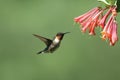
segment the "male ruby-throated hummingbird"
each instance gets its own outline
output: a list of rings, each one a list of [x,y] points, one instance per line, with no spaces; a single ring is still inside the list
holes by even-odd
[[[37,53],[37,54],[46,53],[51,53],[55,51],[60,45],[61,41],[63,38],[64,34],[70,33],[71,32],[60,33],[62,32],[58,33],[57,33],[53,40],[47,38],[34,34],[33,35],[41,40],[45,43],[47,47],[43,50]]]

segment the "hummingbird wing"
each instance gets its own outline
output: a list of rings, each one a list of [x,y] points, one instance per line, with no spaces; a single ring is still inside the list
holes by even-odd
[[[34,36],[41,40],[48,46],[52,43],[52,40],[49,39],[35,34],[33,34]]]

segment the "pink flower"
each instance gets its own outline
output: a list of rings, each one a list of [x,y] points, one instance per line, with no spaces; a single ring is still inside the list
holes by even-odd
[[[117,23],[115,17],[116,19],[117,14],[116,10],[117,6],[113,5],[115,6],[109,6],[105,8],[98,7],[94,8],[86,13],[82,15],[75,18],[74,19],[75,22],[80,24],[81,26],[81,28],[82,32],[86,32],[86,30],[89,30],[89,35],[95,35],[95,28],[99,26],[100,27],[102,28],[102,33],[101,31],[102,35],[102,38],[103,40],[108,39],[110,41],[110,45],[114,45],[118,40],[117,29]],[[103,11],[108,10],[106,13]]]
[[[106,21],[108,17],[111,13],[111,7],[107,12],[102,18],[99,22],[98,24],[101,28],[102,26],[102,30],[104,28]]]
[[[82,28],[82,30],[81,28],[82,32],[86,32],[87,29],[89,29],[89,34],[91,35],[95,35],[95,30],[94,32],[95,27],[97,27],[99,19],[102,14],[103,10],[99,7],[97,7],[93,9],[82,15],[78,17],[74,18],[74,21],[81,24]]]
[[[110,41],[110,45],[114,45],[118,40],[117,31],[117,24],[115,20],[113,22],[113,28],[112,35]]]
[[[116,8],[117,7],[111,7],[111,10],[112,14],[109,19],[105,26],[104,27],[102,33],[101,31],[102,35],[102,39],[107,39],[108,38],[110,42],[110,46],[111,44],[112,46],[118,41],[117,30],[117,23],[115,19],[116,15],[117,12],[115,12]]]
[[[75,22],[79,22],[80,23],[86,19],[97,11],[99,11],[99,7],[95,7],[97,8],[94,8],[86,13],[82,15],[75,18],[74,19]]]

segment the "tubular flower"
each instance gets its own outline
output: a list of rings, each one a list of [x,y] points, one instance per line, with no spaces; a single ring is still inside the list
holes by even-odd
[[[118,42],[117,29],[117,23],[115,17],[116,19],[116,15],[117,11],[116,13],[116,7],[111,7],[110,9],[112,13],[108,21],[104,27],[102,33],[101,31],[102,35],[102,39],[107,39],[108,38],[110,42],[110,45],[114,45],[116,42],[117,40]]]
[[[82,32],[86,32],[87,29],[89,29],[89,34],[91,35],[95,35],[94,28],[95,30],[95,26],[96,28],[98,24],[97,24],[99,19],[102,14],[104,10],[103,10],[99,7],[95,7],[97,8],[94,8],[86,13],[82,15],[75,18],[74,17],[74,21],[81,24],[82,28],[82,30],[81,28]]]
[[[116,19],[117,13],[116,8],[117,10],[117,4],[116,6],[117,1],[115,0],[113,0],[113,2],[108,3],[108,0],[107,1],[105,0],[97,0],[100,1],[106,4],[107,6],[105,8],[101,7],[96,7],[90,10],[86,13],[82,15],[75,18],[74,19],[75,22],[80,24],[81,28],[80,26],[82,32],[86,32],[87,29],[89,31],[89,35],[95,35],[95,28],[98,27],[102,28],[102,32],[101,30],[102,37],[100,37],[104,40],[108,39],[110,44],[111,45],[113,46],[118,40],[117,29],[117,25],[118,27]]]
[[[102,18],[99,22],[98,25],[103,29],[105,25],[106,21],[108,17],[111,13],[111,9],[110,8],[107,12]]]

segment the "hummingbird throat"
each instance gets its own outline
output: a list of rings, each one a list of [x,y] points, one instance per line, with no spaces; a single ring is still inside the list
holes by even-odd
[[[53,42],[58,43],[59,43],[60,40],[56,37]]]

